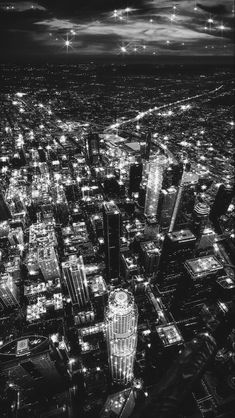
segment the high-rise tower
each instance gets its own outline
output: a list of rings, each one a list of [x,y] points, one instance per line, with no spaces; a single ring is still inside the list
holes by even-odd
[[[17,287],[11,275],[7,273],[0,276],[0,311],[2,306],[6,308],[11,308],[19,305],[19,292]]]
[[[198,181],[198,175],[193,173],[184,171],[182,177],[178,190],[173,211],[170,225],[169,232],[182,228],[187,228],[189,225],[193,210],[195,202],[195,192]]]
[[[116,383],[126,385],[133,377],[133,369],[136,351],[137,337],[137,324],[138,316],[137,307],[134,301],[133,295],[128,291],[124,289],[116,289],[109,294],[108,306],[105,313],[106,333],[110,369],[112,380]]]
[[[198,202],[195,206],[193,212],[193,225],[192,230],[195,235],[197,239],[197,243],[199,243],[204,230],[207,224],[209,216],[210,210],[210,208],[206,203],[202,202]]]
[[[157,213],[158,206],[161,188],[162,188],[163,176],[164,171],[168,164],[168,158],[165,156],[160,154],[155,158],[149,162],[149,169],[147,185],[146,189],[146,193],[145,206],[144,213],[146,217],[155,217]]]
[[[210,217],[212,221],[217,220],[218,218],[226,213],[234,195],[234,188],[229,184],[221,184],[219,188],[215,197],[215,200],[212,206],[210,213]]]
[[[119,277],[120,267],[120,212],[117,206],[112,202],[105,202],[103,206],[103,217],[104,233],[105,253],[106,273],[108,279],[114,279]]]
[[[160,195],[157,217],[161,232],[162,231],[168,231],[170,224],[174,206],[177,193],[177,188],[173,186],[172,186],[167,189],[162,189]]]
[[[78,257],[72,255],[67,262],[62,263],[62,267],[63,273],[68,289],[72,304],[77,305],[82,309],[88,304],[89,300],[89,296],[88,285],[86,277],[85,269],[82,256]]]
[[[133,194],[131,193],[139,192],[140,186],[140,185],[142,178],[143,164],[138,162],[137,162],[130,165],[129,178],[129,195]]]
[[[38,258],[38,264],[45,280],[49,280],[54,279],[60,277],[60,271],[57,256],[54,248],[51,244],[47,246],[38,248],[37,256]]]
[[[92,133],[90,132],[87,137],[87,146],[86,144],[87,149],[87,153],[89,161],[91,164],[95,164],[99,162],[100,154],[99,147],[99,143],[100,141],[98,133]]]

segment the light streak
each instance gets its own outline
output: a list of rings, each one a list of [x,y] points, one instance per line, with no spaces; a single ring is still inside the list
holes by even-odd
[[[145,111],[141,112],[138,113],[138,115],[132,118],[123,120],[118,123],[110,125],[105,129],[105,133],[116,128],[130,123],[135,122],[147,116],[153,112],[168,108],[169,107],[174,107],[186,102],[200,98],[207,95],[213,94],[219,91],[223,86],[224,85],[220,85],[220,86],[215,88],[215,89],[208,91],[210,92],[205,92],[173,102],[160,106],[156,106]]]

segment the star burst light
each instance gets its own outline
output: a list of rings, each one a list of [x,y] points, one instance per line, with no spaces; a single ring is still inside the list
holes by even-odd
[[[68,54],[69,48],[72,48],[72,41],[73,40],[69,39],[68,34],[67,37],[64,41],[63,39],[64,43],[64,48],[65,46]]]
[[[121,54],[127,54],[133,52],[135,53],[139,52],[138,49],[137,44],[132,42],[127,43],[127,42],[125,43],[121,43],[123,44],[119,45],[117,53],[118,55]]]

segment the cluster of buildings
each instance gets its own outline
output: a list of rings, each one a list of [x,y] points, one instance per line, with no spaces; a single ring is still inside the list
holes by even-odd
[[[125,137],[106,129],[102,134],[86,126],[64,132],[60,120],[56,131],[49,106],[42,104],[35,110],[26,95],[19,93],[7,95],[5,106],[13,107],[20,115],[18,123],[9,116],[4,116],[5,129],[1,139],[0,174],[1,178],[0,209],[0,377],[1,381],[0,398],[3,417],[124,417],[147,416],[150,407],[159,414],[164,409],[176,417],[180,407],[177,401],[169,406],[166,400],[174,396],[178,381],[183,403],[192,402],[194,412],[203,418],[206,407],[215,418],[234,410],[235,398],[233,393],[235,376],[234,363],[234,304],[235,292],[233,227],[229,220],[234,209],[235,195],[231,177],[217,187],[216,194],[207,198],[206,173],[196,169],[195,164],[179,155],[175,156],[155,142],[153,136],[144,134],[138,139],[136,135]],[[191,370],[197,371],[197,390],[193,385]],[[38,112],[40,119],[32,129],[29,124]],[[185,369],[191,371],[186,377],[180,372]],[[160,389],[163,385],[165,392],[162,398]],[[209,362],[214,366],[208,369]]]

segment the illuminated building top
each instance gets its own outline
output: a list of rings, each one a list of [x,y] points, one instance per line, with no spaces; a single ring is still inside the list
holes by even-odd
[[[186,229],[185,230],[181,230],[172,232],[168,234],[168,237],[172,240],[170,241],[174,242],[181,241],[179,242],[186,241],[191,241],[195,240],[195,236],[190,230]]]
[[[161,340],[161,341],[165,347],[174,345],[181,344],[183,343],[183,339],[176,325],[174,324],[166,324],[168,325],[161,326],[156,328],[157,333],[159,336]]]
[[[221,263],[213,256],[205,256],[199,258],[188,260],[185,262],[185,266],[188,271],[193,278],[203,277],[207,275],[212,273],[216,273],[224,269]]]
[[[130,311],[134,306],[134,298],[132,294],[126,290],[122,289],[116,289],[110,294],[109,299],[109,305],[110,311],[116,314],[124,314]]]
[[[44,336],[34,335],[26,336],[21,338],[11,341],[0,347],[0,363],[3,362],[8,361],[16,357],[25,356],[29,355],[31,353],[33,354],[41,351],[48,347],[49,342],[48,338]]]

